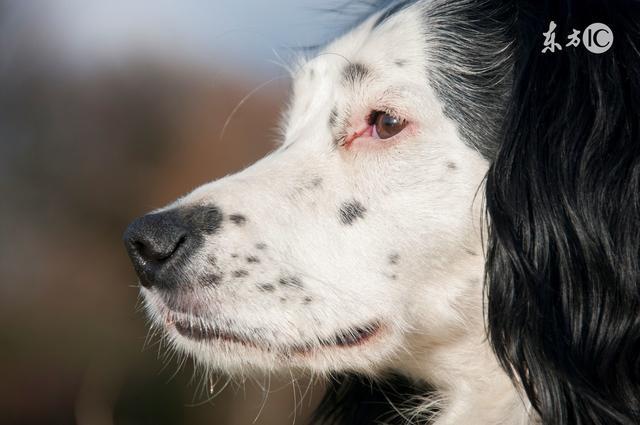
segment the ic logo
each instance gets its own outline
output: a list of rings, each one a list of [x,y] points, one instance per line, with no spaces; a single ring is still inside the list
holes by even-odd
[[[593,23],[586,28],[583,33],[583,45],[591,52],[597,54],[603,53],[609,50],[613,43],[613,33],[607,25],[600,23]]]

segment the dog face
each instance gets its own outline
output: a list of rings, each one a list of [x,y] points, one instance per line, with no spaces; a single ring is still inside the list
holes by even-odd
[[[285,367],[310,369],[317,372],[351,370],[370,373],[393,365],[413,345],[439,345],[473,323],[482,326],[480,200],[475,198],[488,165],[483,156],[462,141],[454,122],[446,117],[429,79],[430,60],[421,8],[412,5],[385,20],[375,15],[296,69],[290,107],[283,124],[283,146],[244,171],[203,186],[166,207],[136,220],[125,233],[125,242],[140,278],[148,313],[157,326],[162,327],[177,349],[192,355],[201,363],[228,371],[251,368],[272,370]]]

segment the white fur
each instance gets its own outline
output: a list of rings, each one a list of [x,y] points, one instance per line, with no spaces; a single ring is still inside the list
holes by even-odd
[[[454,122],[446,117],[428,79],[428,52],[420,4],[406,9],[374,29],[375,15],[329,46],[320,54],[301,63],[295,71],[291,104],[284,123],[282,147],[244,171],[200,187],[167,208],[213,203],[227,216],[238,212],[248,217],[245,226],[235,226],[226,219],[220,232],[207,239],[204,250],[194,254],[184,278],[195,281],[212,267],[206,258],[214,256],[225,281],[212,288],[198,287],[179,301],[194,314],[169,314],[160,294],[142,288],[151,317],[164,328],[177,349],[195,356],[201,364],[232,373],[247,369],[270,370],[300,369],[322,374],[348,370],[374,375],[391,368],[414,378],[427,380],[437,388],[442,410],[435,424],[513,425],[531,423],[518,393],[497,364],[485,336],[482,303],[483,256],[480,226],[482,201],[480,187],[488,165],[481,155],[462,141]],[[394,141],[347,148],[332,144],[339,134],[348,135],[363,125],[371,110],[389,110],[411,123]],[[290,346],[331,338],[339,331],[374,322],[382,323],[382,330],[363,344],[351,348],[317,347],[305,354],[291,353]],[[230,342],[195,343],[179,335],[171,325],[178,316],[197,324],[220,327],[255,341],[256,347]],[[337,214],[342,204],[357,199],[367,211],[351,225],[342,224]],[[342,73],[348,63],[361,63],[371,71],[361,83],[344,84]],[[286,287],[277,283],[280,275],[299,275],[304,288]],[[337,107],[339,128],[331,130],[328,121],[332,108]],[[277,288],[272,292],[260,291],[259,284],[270,283]],[[246,269],[250,275],[231,279],[234,270]],[[259,264],[247,265],[246,256],[259,256]],[[262,251],[255,247],[260,242],[267,245]],[[396,265],[389,260],[391,255],[398,257]]]

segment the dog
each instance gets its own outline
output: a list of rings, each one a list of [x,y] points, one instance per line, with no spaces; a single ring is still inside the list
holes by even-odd
[[[297,63],[293,70],[292,97],[282,124],[281,146],[240,173],[204,185],[169,205],[133,221],[123,237],[139,279],[148,314],[179,352],[193,356],[205,369],[229,372],[299,370],[321,376],[338,376],[318,410],[317,423],[378,424],[383,410],[362,400],[377,399],[393,414],[392,400],[376,392],[396,382],[412,394],[397,393],[413,406],[386,417],[388,422],[478,425],[557,424],[639,424],[640,418],[640,10],[637,2],[448,0],[374,1],[375,10],[346,34]],[[573,47],[566,40],[575,28],[582,32],[591,23],[605,23],[613,35],[612,45],[604,32]],[[589,52],[590,43],[610,44],[607,52]]]

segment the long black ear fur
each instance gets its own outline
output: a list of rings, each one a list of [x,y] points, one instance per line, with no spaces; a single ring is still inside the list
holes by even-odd
[[[486,179],[486,200],[490,223],[486,269],[487,312],[490,340],[503,367],[523,389],[545,425],[640,424],[640,5],[636,2],[578,0],[574,1],[519,1],[517,23],[514,29],[516,66],[513,91],[499,149]],[[573,28],[582,30],[595,21],[607,24],[615,34],[612,49],[599,55],[590,52],[581,44],[575,48],[564,46]],[[564,50],[542,54],[543,35],[552,20],[557,24],[556,39]]]

